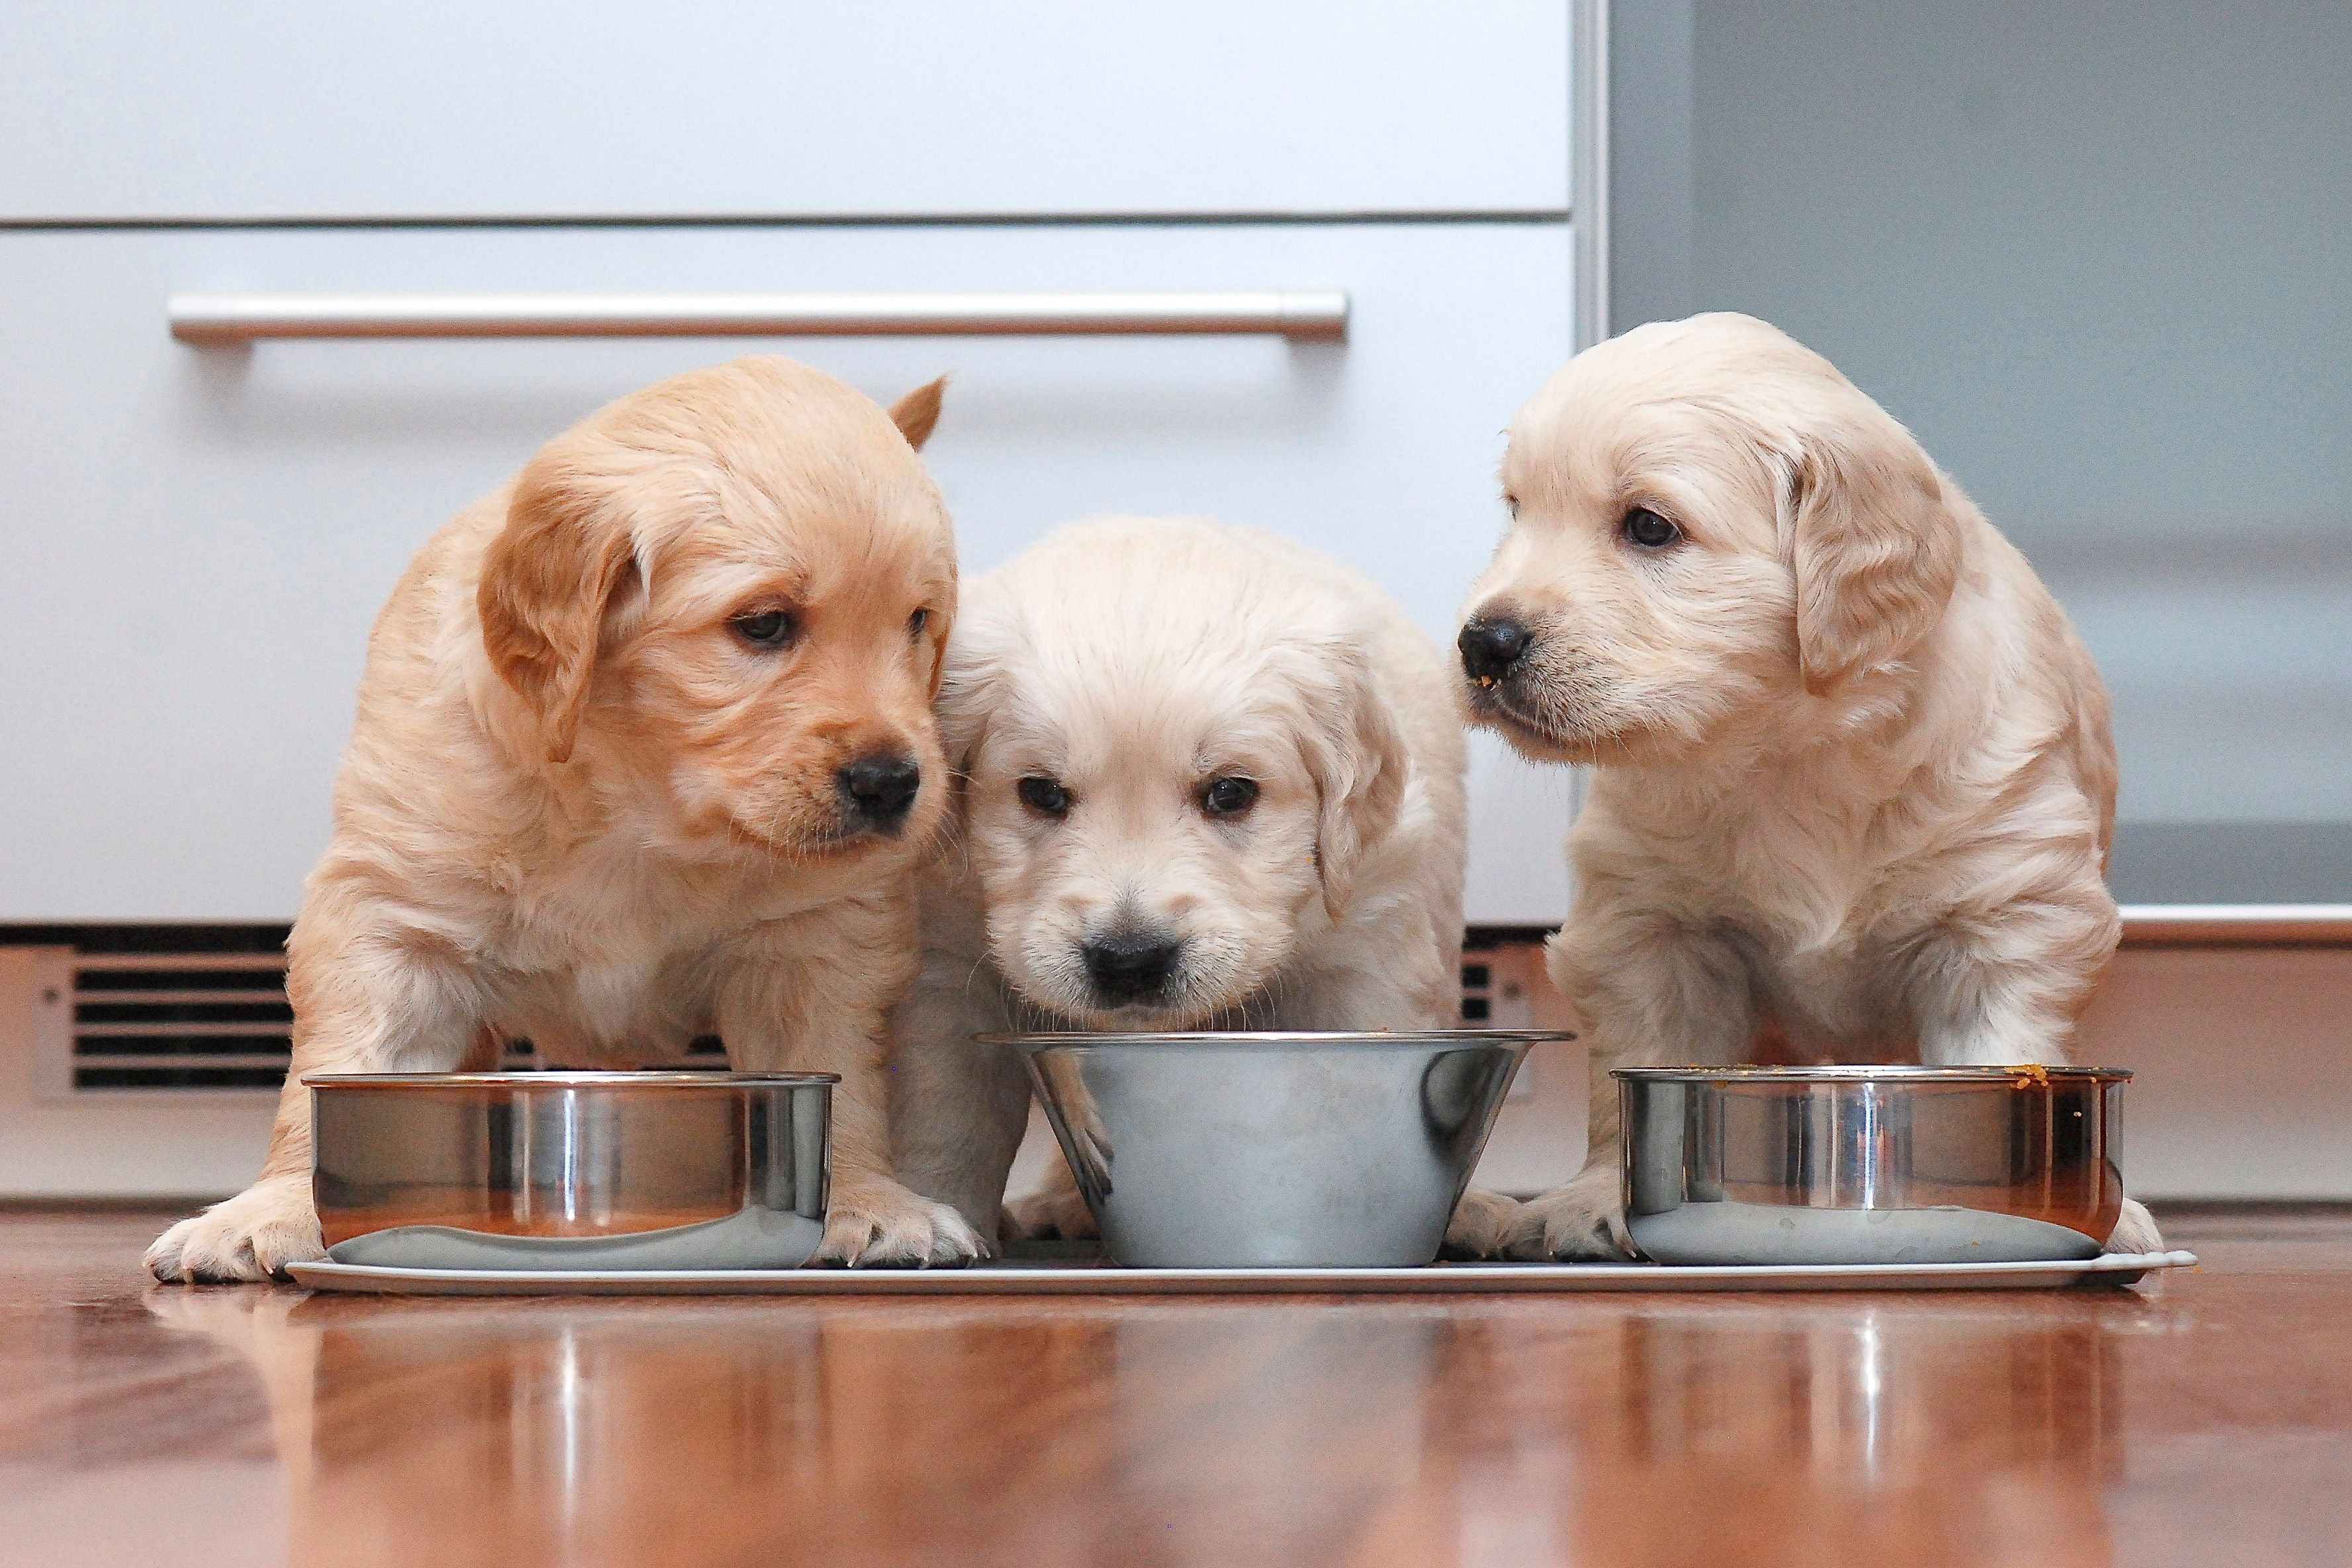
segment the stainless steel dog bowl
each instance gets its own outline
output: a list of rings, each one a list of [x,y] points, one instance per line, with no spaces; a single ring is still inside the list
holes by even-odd
[[[310,1076],[314,1136],[313,1193],[325,1239],[337,1260],[410,1267],[564,1268],[791,1266],[805,1260],[821,1235],[826,1194],[832,1075],[682,1071],[534,1072]]]
[[[1168,1267],[1416,1266],[1433,1261],[1518,1063],[1532,1043],[1559,1035],[1490,1031],[1384,1033],[1057,1034],[982,1037],[1019,1050],[1111,1259],[1125,1265]]]
[[[1623,1175],[1628,1228],[1637,1247],[1666,1264],[1811,1264],[2079,1260],[2100,1253],[2125,1197],[2116,1158],[2120,1096],[2129,1072],[2105,1069],[1860,1067],[1616,1069],[1623,1116]]]

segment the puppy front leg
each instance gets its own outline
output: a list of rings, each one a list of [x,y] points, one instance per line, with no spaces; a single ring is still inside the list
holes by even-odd
[[[741,1071],[819,1071],[840,1075],[832,1101],[832,1162],[826,1228],[815,1260],[847,1265],[961,1263],[988,1254],[982,1237],[952,1207],[921,1197],[897,1180],[892,1155],[888,1064],[889,1013],[911,983],[917,963],[912,888],[901,885],[767,927],[764,940],[737,956],[719,988],[718,1026],[733,1066]]]
[[[1590,1088],[1586,1165],[1570,1182],[1521,1206],[1502,1239],[1503,1252],[1528,1260],[1621,1260],[1635,1256],[1622,1208],[1620,1100],[1612,1071],[1616,1067],[1727,1063],[1740,1061],[1754,1035],[1757,1019],[1746,966],[1724,938],[1638,913],[1589,912],[1551,941],[1546,963],[1555,983],[1577,1006],[1589,1051]]]
[[[345,936],[333,921],[308,915],[290,938],[288,990],[296,1018],[291,1058],[261,1175],[246,1191],[169,1228],[149,1249],[143,1261],[157,1279],[168,1281],[229,1281],[283,1277],[288,1263],[321,1258],[324,1249],[311,1191],[312,1145],[310,1092],[301,1081],[307,1073],[449,1070],[457,1066],[473,1042],[478,1010],[478,993],[452,955],[436,943],[402,932],[377,930]]]
[[[1905,1005],[1911,1015],[1922,1064],[1932,1066],[2001,1066],[2065,1063],[2075,1019],[2115,946],[2118,923],[2111,902],[2101,913],[2046,904],[2016,905],[1993,926],[1952,923],[1915,942],[1902,968]]]
[[[1076,1148],[1075,1163],[1069,1149],[1058,1147],[1049,1161],[1044,1187],[1005,1203],[1000,1227],[1010,1239],[1059,1239],[1073,1240],[1095,1238],[1100,1233],[1080,1184],[1079,1170],[1098,1195],[1108,1188],[1108,1175],[1115,1153],[1093,1098],[1076,1067],[1066,1059],[1045,1057],[1035,1063],[1061,1113],[1062,1127]]]
[[[1027,1125],[1030,1094],[1025,1071],[1012,1049],[979,1045],[973,1034],[1014,1027],[1014,1009],[976,939],[977,911],[937,909],[958,891],[927,883],[924,891],[927,950],[914,990],[893,1010],[890,1106],[892,1145],[898,1178],[919,1195],[950,1204],[984,1239],[998,1232],[1006,1178]]]
[[[2067,1062],[2075,1018],[2116,942],[2117,920],[2102,894],[2079,904],[2021,907],[1994,933],[1944,930],[1922,945],[1908,969],[1907,998],[1916,1030],[1921,1063],[1932,1066],[2008,1066]],[[2160,1230],[2144,1205],[2127,1198],[2105,1247],[2112,1253],[2141,1253],[2163,1250]]]

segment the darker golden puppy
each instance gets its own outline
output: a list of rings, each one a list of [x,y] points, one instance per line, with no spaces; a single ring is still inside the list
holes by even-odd
[[[839,1261],[943,1262],[974,1255],[981,1241],[952,1212],[893,1180],[886,1126],[885,1017],[917,967],[910,868],[936,829],[947,791],[930,709],[957,598],[953,545],[944,508],[915,451],[938,414],[936,382],[887,413],[842,383],[782,358],[754,358],[673,379],[607,407],[541,450],[512,484],[457,517],[420,552],[374,626],[353,736],[336,785],[334,831],[289,940],[294,1058],[263,1176],[245,1193],[166,1232],[147,1260],[162,1279],[255,1279],[321,1251],[310,1192],[307,1071],[446,1071],[500,1035],[529,1035],[554,1061],[622,1066],[674,1058],[695,1035],[719,1033],[737,1067],[838,1071],[833,1203],[822,1255]]]

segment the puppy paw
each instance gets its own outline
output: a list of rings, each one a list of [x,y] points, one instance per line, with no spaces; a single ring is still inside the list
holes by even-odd
[[[851,1267],[908,1267],[960,1266],[991,1255],[990,1246],[952,1207],[922,1197],[897,1183],[884,1180],[835,1186],[829,1203],[824,1234],[811,1261],[815,1264]]]
[[[1536,1261],[1592,1261],[1621,1262],[1634,1260],[1636,1253],[1625,1226],[1616,1171],[1605,1170],[1582,1174],[1566,1185],[1522,1205],[1508,1222],[1502,1241],[1502,1254],[1516,1260]]]
[[[307,1182],[275,1177],[258,1183],[243,1193],[172,1227],[145,1252],[144,1264],[159,1281],[187,1282],[255,1281],[284,1276],[287,1264],[324,1257],[322,1238]]]
[[[1451,1259],[1488,1259],[1499,1255],[1510,1226],[1522,1206],[1509,1197],[1474,1187],[1465,1192],[1449,1223],[1440,1256]]]
[[[2109,1254],[2140,1254],[2164,1251],[2165,1245],[2155,1221],[2146,1207],[2137,1201],[2126,1199],[2116,1225],[2103,1249]]]
[[[1007,1240],[1083,1239],[1097,1239],[1100,1231],[1094,1218],[1075,1186],[1064,1181],[1045,1189],[1007,1200],[1001,1213],[1000,1230]]]

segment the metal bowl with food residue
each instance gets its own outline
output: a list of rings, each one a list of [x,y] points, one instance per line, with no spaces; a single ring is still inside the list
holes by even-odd
[[[552,1071],[479,1073],[311,1075],[314,1199],[332,1260],[389,1267],[489,1270],[739,1269],[799,1266],[821,1239],[826,1197],[832,1074]]]
[[[2125,1198],[2117,1155],[2121,1093],[2131,1074],[2113,1068],[1825,1066],[1821,1067],[1618,1068],[1627,1227],[1638,1249],[1664,1264],[1816,1264],[2008,1262],[2087,1259],[2100,1254]]]

